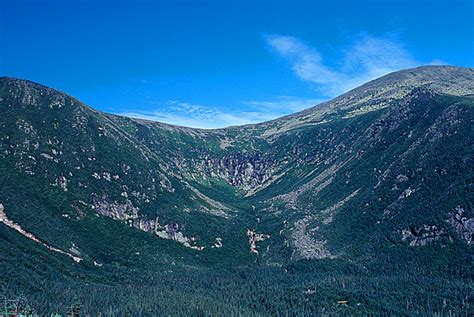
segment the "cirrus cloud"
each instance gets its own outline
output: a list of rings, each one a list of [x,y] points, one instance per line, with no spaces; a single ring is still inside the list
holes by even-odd
[[[366,82],[391,72],[420,65],[421,63],[413,57],[402,42],[390,37],[376,37],[368,35],[359,36],[339,50],[340,59],[331,64],[324,60],[322,54],[314,47],[299,38],[275,34],[268,34],[263,36],[269,49],[288,63],[296,77],[313,85],[316,90],[314,98],[301,98],[294,96],[278,96],[265,100],[242,100],[238,106],[214,106],[198,104],[176,100],[170,100],[164,103],[152,100],[147,101],[154,106],[154,110],[135,110],[119,113],[126,116],[197,128],[220,128],[230,126],[256,123],[274,119],[286,115],[311,107],[358,86]],[[443,62],[436,60],[430,63],[439,64]]]
[[[154,110],[135,110],[119,113],[119,115],[136,118],[162,122],[175,125],[199,128],[210,129],[261,122],[275,118],[275,114],[271,112],[256,110],[250,108],[243,111],[233,111],[229,109],[223,110],[219,110],[220,107],[207,106],[174,100],[169,100]]]
[[[117,113],[120,115],[136,118],[162,122],[170,124],[198,128],[210,129],[231,126],[257,123],[270,120],[298,111],[314,106],[325,100],[317,99],[302,99],[290,96],[281,96],[273,99],[264,101],[260,100],[246,101],[242,102],[242,106],[237,108],[207,106],[174,100],[170,100],[158,106],[153,110],[134,110]]]
[[[264,38],[270,50],[288,62],[296,76],[302,80],[312,83],[319,92],[325,96],[332,97],[356,87],[366,82],[394,71],[414,67],[422,64],[414,58],[400,41],[392,38],[376,37],[368,35],[359,36],[349,45],[345,49],[341,49],[342,59],[332,66],[324,61],[320,52],[306,42],[296,37],[273,34],[266,34]]]

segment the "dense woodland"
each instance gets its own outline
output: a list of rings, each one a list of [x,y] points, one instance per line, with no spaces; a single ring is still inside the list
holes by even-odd
[[[66,274],[57,273],[47,262],[58,260],[46,256],[41,264],[30,256],[31,264],[27,269],[1,265],[5,269],[2,275],[3,297],[14,298],[20,294],[24,295],[33,309],[39,314],[66,313],[73,303],[80,303],[81,315],[104,316],[185,316],[308,316],[317,314],[356,315],[382,315],[471,316],[473,311],[472,303],[474,294],[472,258],[468,256],[457,261],[434,262],[425,254],[412,254],[417,260],[407,261],[407,256],[395,248],[389,257],[377,257],[378,264],[371,269],[359,264],[331,260],[313,261],[300,261],[284,268],[275,268],[253,265],[230,268],[196,270],[171,267],[159,273],[140,269],[132,270],[116,267],[103,268],[100,273],[84,267],[72,267],[67,263],[62,264]],[[8,238],[9,233],[2,232],[2,238]]]

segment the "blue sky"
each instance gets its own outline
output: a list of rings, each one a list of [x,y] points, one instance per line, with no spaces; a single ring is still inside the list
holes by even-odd
[[[84,0],[80,1],[0,0],[0,74],[32,80],[66,92],[99,110],[187,126],[210,128],[264,121],[301,110],[333,97],[362,83],[392,71],[427,64],[446,64],[474,67],[474,0],[429,1],[272,1],[268,0],[160,1],[100,1]]]

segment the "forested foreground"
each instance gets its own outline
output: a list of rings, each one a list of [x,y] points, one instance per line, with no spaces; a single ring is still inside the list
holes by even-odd
[[[22,292],[30,305],[38,314],[58,313],[64,316],[72,305],[76,305],[81,315],[104,316],[284,316],[345,315],[409,315],[472,316],[473,286],[472,277],[466,276],[457,278],[442,276],[416,269],[409,273],[357,271],[348,267],[342,271],[318,269],[312,265],[300,264],[288,269],[272,268],[242,268],[231,270],[196,271],[182,270],[159,273],[134,272],[133,276],[125,275],[119,270],[107,273],[108,283],[74,282],[53,274],[44,279],[25,280],[25,285],[34,282],[38,286],[24,289],[21,285],[8,285],[3,291],[6,298],[13,298]]]

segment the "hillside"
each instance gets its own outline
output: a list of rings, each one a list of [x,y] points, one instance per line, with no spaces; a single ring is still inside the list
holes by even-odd
[[[41,309],[61,309],[76,296],[85,302],[84,309],[90,313],[107,310],[112,315],[126,310],[175,315],[221,314],[250,315],[308,315],[316,313],[363,314],[373,313],[400,314],[411,310],[423,314],[470,314],[472,297],[474,143],[474,69],[445,66],[428,66],[393,73],[367,83],[336,98],[296,114],[260,124],[205,131],[101,113],[66,94],[29,81],[3,77],[0,82],[0,257],[6,294],[22,291]],[[129,303],[113,307],[112,303],[119,299]],[[347,306],[336,302],[347,299]]]

